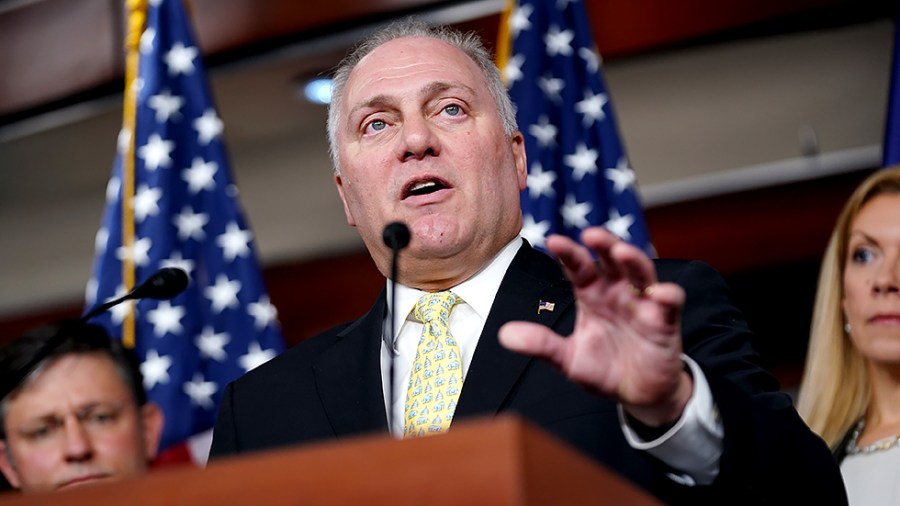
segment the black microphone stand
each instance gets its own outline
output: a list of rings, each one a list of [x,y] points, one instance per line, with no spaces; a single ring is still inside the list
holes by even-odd
[[[389,360],[388,403],[387,418],[390,431],[394,406],[394,393],[395,381],[394,377],[395,337],[396,292],[399,257],[400,250],[406,247],[410,240],[410,233],[408,227],[400,222],[393,222],[386,226],[383,233],[383,239],[386,245],[391,248],[390,297],[389,309],[387,313],[388,325]]]

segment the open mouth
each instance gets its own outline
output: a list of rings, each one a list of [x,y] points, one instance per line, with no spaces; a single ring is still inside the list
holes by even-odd
[[[429,195],[438,191],[449,188],[449,185],[444,181],[437,178],[429,178],[410,181],[405,187],[402,196],[403,199],[410,197]]]

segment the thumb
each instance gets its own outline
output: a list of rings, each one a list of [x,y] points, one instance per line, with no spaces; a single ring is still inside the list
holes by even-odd
[[[561,356],[565,340],[546,326],[529,322],[516,321],[504,324],[499,330],[498,337],[501,345],[514,352],[544,358],[556,364]]]

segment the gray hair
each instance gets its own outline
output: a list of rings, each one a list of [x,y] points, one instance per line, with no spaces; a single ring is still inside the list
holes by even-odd
[[[353,49],[340,63],[336,68],[333,78],[332,97],[328,110],[327,129],[330,154],[335,174],[340,175],[337,142],[337,132],[340,120],[339,115],[343,99],[342,94],[352,71],[363,58],[378,47],[393,40],[407,37],[430,38],[445,42],[459,49],[472,59],[480,69],[490,93],[496,105],[507,135],[511,135],[518,130],[515,115],[515,109],[492,56],[478,35],[473,32],[464,33],[456,29],[444,26],[431,26],[423,21],[413,18],[408,18],[395,22],[369,36]]]

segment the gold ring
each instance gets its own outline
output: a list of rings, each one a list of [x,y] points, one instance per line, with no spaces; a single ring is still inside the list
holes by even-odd
[[[634,295],[638,297],[645,297],[650,296],[653,292],[655,287],[655,283],[642,289],[638,288],[632,284],[629,284],[631,290]]]

